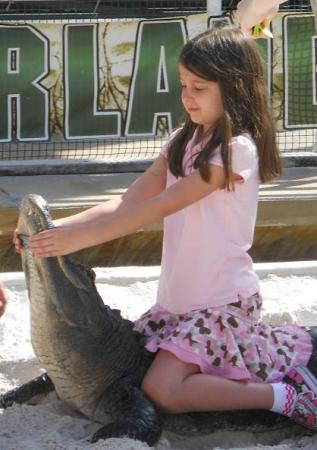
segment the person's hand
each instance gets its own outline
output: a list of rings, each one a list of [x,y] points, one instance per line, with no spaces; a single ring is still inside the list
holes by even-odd
[[[81,233],[80,227],[60,225],[33,235],[30,237],[29,244],[30,248],[37,256],[44,257],[50,257],[66,255],[72,253],[85,247],[84,242],[85,232]]]
[[[12,241],[15,247],[16,252],[20,254],[23,246],[23,244],[20,238],[19,239],[18,231],[16,228],[13,233],[13,237]]]
[[[252,2],[244,1],[240,1],[237,6],[237,18],[240,24],[241,29],[245,36],[253,37],[258,38],[271,38],[272,34],[269,29],[269,25],[272,19],[278,12],[278,7],[269,8],[268,10],[259,12],[258,8],[253,7]],[[260,26],[261,32],[256,35],[252,34],[254,26]]]
[[[22,240],[20,238],[18,233],[18,229],[16,228],[13,233],[13,236],[12,241],[15,247],[16,252],[20,254],[24,245],[23,244]],[[62,223],[63,219],[59,219],[53,221],[54,226],[58,226]]]
[[[0,282],[0,318],[4,313],[6,308],[7,302],[7,297],[5,292],[3,283]]]
[[[259,24],[255,25],[252,29],[252,37],[256,39],[259,38],[263,38],[268,39],[273,38],[273,35],[270,29],[270,25],[271,19],[268,18],[264,20]]]

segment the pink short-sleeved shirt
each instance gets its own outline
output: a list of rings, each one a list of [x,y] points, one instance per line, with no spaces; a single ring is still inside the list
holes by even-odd
[[[245,298],[259,292],[259,280],[253,269],[252,259],[247,252],[252,245],[257,211],[259,180],[257,147],[248,133],[232,138],[232,170],[243,178],[242,182],[235,183],[235,191],[217,190],[191,205],[165,218],[161,274],[157,294],[157,303],[172,313],[182,313],[208,306],[213,307],[235,302],[239,294]],[[192,156],[201,150],[201,144],[196,142],[198,134],[196,130],[186,149],[184,160],[185,176],[192,172]],[[210,163],[222,166],[221,153],[217,151],[211,158]],[[167,180],[167,187],[179,181],[168,169]],[[161,152],[166,155],[168,145]]]

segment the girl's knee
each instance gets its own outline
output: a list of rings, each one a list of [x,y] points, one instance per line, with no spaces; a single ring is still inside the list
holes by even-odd
[[[199,371],[198,367],[192,364],[188,364],[181,361],[175,356],[169,352],[160,349],[144,378],[141,387],[143,391],[147,396],[161,411],[169,413],[176,413],[183,412],[182,405],[182,384],[187,377]]]
[[[150,374],[146,374],[142,382],[141,387],[142,390],[145,394],[154,404],[160,411],[167,413],[175,413],[179,412],[177,409],[174,398],[176,389],[160,380]]]

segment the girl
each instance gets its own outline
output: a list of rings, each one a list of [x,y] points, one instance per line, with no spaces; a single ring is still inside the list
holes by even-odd
[[[310,357],[312,347],[309,335],[297,326],[271,327],[260,322],[261,299],[258,279],[247,251],[251,247],[256,217],[259,183],[271,180],[280,174],[281,168],[272,121],[269,113],[261,62],[254,42],[236,28],[208,30],[187,43],[180,55],[179,68],[186,119],[184,126],[172,134],[171,138],[151,167],[137,180],[119,200],[113,200],[71,217],[55,222],[56,228],[39,233],[30,239],[31,248],[40,257],[62,255],[128,234],[165,217],[162,265],[156,304],[135,323],[135,328],[146,336],[148,349],[156,354],[154,361],[143,381],[142,389],[162,411],[175,412],[245,409],[268,409],[284,414],[313,429],[317,429],[314,411],[317,406],[317,382],[305,367]],[[20,249],[19,239],[15,235],[16,248]],[[282,381],[286,375],[291,383]]]

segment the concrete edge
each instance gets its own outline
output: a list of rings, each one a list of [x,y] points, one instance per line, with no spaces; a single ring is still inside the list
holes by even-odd
[[[261,263],[255,263],[254,266],[255,270],[259,277],[259,278],[263,278],[269,275],[274,275],[282,277],[291,276],[313,276],[317,277],[317,261],[297,261],[283,262]]]
[[[8,176],[13,175],[17,176],[34,175],[82,174],[115,173],[138,172],[144,172],[153,162],[154,158],[137,158],[126,160],[93,160],[89,159],[77,160],[56,160],[52,159],[42,160],[41,159],[24,161],[17,161],[19,160],[0,162],[0,176]],[[292,153],[282,154],[283,168],[302,167],[317,167],[317,154],[312,152],[298,152]]]
[[[139,282],[154,281],[158,279],[160,272],[160,266],[131,266],[127,267],[103,268],[100,267],[94,268],[97,283],[109,283],[117,285],[127,285],[131,283]],[[273,275],[281,277],[292,276],[312,276],[317,277],[317,260],[315,261],[302,261],[263,263],[255,263],[254,268],[260,279],[269,275]],[[17,288],[25,288],[24,272],[0,272],[0,281],[4,282],[9,287],[13,285]]]
[[[34,175],[87,174],[91,173],[95,174],[137,172],[144,172],[150,165],[153,161],[152,157],[151,159],[136,159],[111,161],[99,160],[51,160],[53,159],[43,160],[15,161],[7,161],[0,164],[0,176],[27,176]]]
[[[313,152],[295,152],[293,153],[287,152],[283,153],[282,154],[282,160],[283,166],[284,168],[299,167],[316,167],[317,165],[317,153]]]

